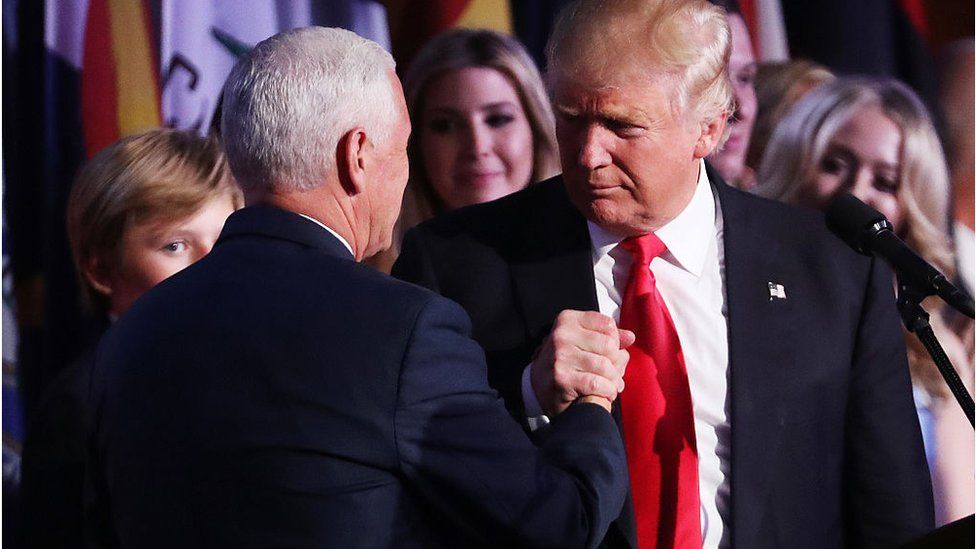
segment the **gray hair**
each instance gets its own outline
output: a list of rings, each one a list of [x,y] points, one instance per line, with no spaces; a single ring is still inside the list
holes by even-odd
[[[224,86],[221,131],[229,164],[239,184],[246,190],[300,191],[318,187],[336,167],[336,150],[340,137],[355,127],[362,126],[375,143],[388,140],[396,111],[393,90],[387,75],[395,66],[392,56],[380,46],[349,31],[336,28],[309,27],[280,33],[261,42],[236,64]]]

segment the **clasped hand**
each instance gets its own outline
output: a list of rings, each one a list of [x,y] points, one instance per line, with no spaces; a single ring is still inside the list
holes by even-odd
[[[551,332],[543,343],[531,365],[530,377],[533,390],[543,411],[552,418],[577,400],[599,404],[609,411],[612,403],[624,388],[623,376],[629,359],[627,349],[635,340],[634,332],[618,329],[614,320],[610,317],[597,312],[565,310],[558,315]]]

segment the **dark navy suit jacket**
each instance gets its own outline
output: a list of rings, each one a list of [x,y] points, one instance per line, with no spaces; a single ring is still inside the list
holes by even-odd
[[[593,404],[574,405],[558,417],[540,447],[535,447],[487,384],[483,352],[469,336],[469,320],[461,308],[438,295],[357,264],[343,245],[324,229],[296,214],[269,207],[250,207],[232,214],[211,254],[148,292],[111,328],[98,352],[93,375],[93,418],[90,517],[94,537],[104,543],[126,547],[416,547],[521,546],[576,547],[596,545],[625,502],[627,481],[623,446],[612,416]]]
[[[850,250],[826,231],[820,214],[761,199],[726,186],[713,171],[708,172],[723,213],[729,353],[729,416],[731,428],[731,470],[726,472],[731,489],[730,541],[737,547],[888,547],[923,533],[933,527],[932,497],[892,288],[892,274],[883,266]],[[487,351],[490,381],[516,418],[524,417],[520,386],[522,372],[562,309],[598,310],[589,236],[585,220],[570,202],[559,176],[494,202],[467,208],[418,227],[406,235],[394,275],[426,286],[461,304],[472,317],[474,337]],[[607,547],[636,547],[632,508],[629,503],[604,542]],[[785,286],[786,299],[771,299],[769,282]]]

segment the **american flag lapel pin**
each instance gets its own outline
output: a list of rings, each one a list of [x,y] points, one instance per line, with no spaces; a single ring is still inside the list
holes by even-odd
[[[777,299],[786,299],[786,294],[784,286],[781,284],[773,282],[768,282],[769,297],[770,301]]]

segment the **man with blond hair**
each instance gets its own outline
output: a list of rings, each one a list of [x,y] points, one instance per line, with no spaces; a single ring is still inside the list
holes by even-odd
[[[609,411],[613,396],[583,395],[556,417],[544,441],[535,447],[486,383],[483,351],[468,337],[470,322],[459,306],[428,291],[377,272],[357,262],[389,245],[407,177],[406,144],[411,127],[392,59],[381,47],[346,30],[311,28],[281,33],[258,44],[233,70],[224,88],[222,130],[228,161],[244,192],[246,207],[229,218],[211,255],[146,293],[108,333],[96,359],[92,385],[94,412],[91,516],[96,536],[105,547],[217,547],[594,547],[622,507],[627,485],[624,447]],[[628,355],[618,346],[604,354],[621,371]],[[624,331],[624,346],[634,336]]]
[[[563,175],[513,195],[429,222],[407,234],[393,274],[435,289],[464,306],[474,320],[474,333],[489,357],[489,378],[515,414],[533,428],[548,421],[584,389],[611,396],[616,389],[613,366],[603,355],[618,345],[617,326],[636,332],[616,412],[624,435],[631,485],[629,502],[604,541],[607,547],[892,547],[932,528],[932,497],[891,286],[891,273],[876,261],[855,254],[827,232],[820,215],[754,197],[729,187],[703,160],[723,141],[732,100],[727,71],[730,35],[723,11],[701,0],[602,1],[572,3],[560,17],[547,50]],[[580,316],[579,311],[601,312],[600,320]]]

